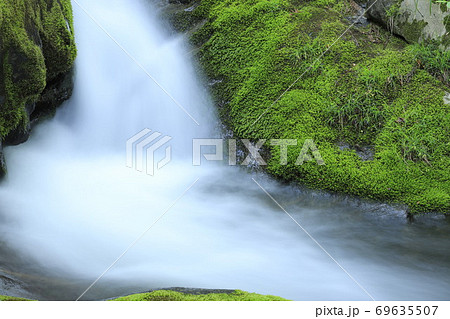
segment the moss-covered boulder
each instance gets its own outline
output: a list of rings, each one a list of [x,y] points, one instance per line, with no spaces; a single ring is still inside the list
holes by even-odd
[[[198,47],[197,56],[211,84],[211,89],[222,119],[236,138],[267,141],[263,150],[268,160],[267,171],[279,179],[315,188],[381,200],[407,204],[411,213],[437,212],[450,214],[450,114],[448,104],[443,103],[449,90],[450,53],[440,50],[438,44],[408,44],[376,24],[349,28],[352,19],[360,9],[352,0],[313,0],[309,1],[287,0],[200,0],[190,2],[191,11],[184,11],[184,15],[190,14],[189,21],[201,21],[201,27],[195,24],[196,31],[191,37],[192,44]],[[314,160],[297,165],[297,159],[307,138],[314,141],[325,163],[319,166]],[[297,146],[288,146],[288,160],[282,160],[281,147],[270,143],[270,139],[290,139],[298,141]],[[368,149],[371,156],[360,156]]]
[[[435,40],[445,49],[450,49],[450,10],[446,4],[430,0],[370,0],[367,5],[371,7],[368,13],[371,18],[381,23],[392,32],[401,36],[411,43]]]
[[[109,301],[288,301],[288,300],[280,297],[269,295],[264,295],[237,290],[207,289],[185,288],[167,288],[169,289],[156,290],[144,293],[137,294],[111,299]],[[30,301],[32,300],[17,297],[5,296],[0,295],[0,301]]]
[[[114,301],[287,301],[287,299],[275,296],[267,295],[262,295],[238,290],[226,292],[215,292],[201,291],[198,293],[190,293],[177,291],[172,289],[173,290],[161,290],[121,297],[113,300]]]
[[[70,96],[72,91],[71,72],[76,54],[72,17],[71,0],[11,0],[9,1],[0,1],[0,139],[7,145],[23,143],[28,138],[31,128],[31,122],[41,115],[53,112],[55,108]]]

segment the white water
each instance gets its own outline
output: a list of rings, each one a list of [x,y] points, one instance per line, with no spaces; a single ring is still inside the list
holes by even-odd
[[[376,299],[449,299],[449,263],[446,251],[449,243],[448,225],[443,221],[433,226],[407,224],[398,212],[379,205],[358,205],[342,198],[313,193],[278,185],[262,176],[254,176],[239,170],[218,165],[195,168],[191,165],[192,137],[214,137],[216,121],[212,105],[197,79],[181,37],[170,37],[162,30],[152,8],[138,1],[78,1],[200,122],[199,127],[171,101],[127,55],[74,4],[78,54],[74,97],[58,111],[56,118],[36,128],[30,141],[23,145],[5,150],[10,172],[0,189],[0,213],[5,220],[0,226],[1,238],[28,263],[34,263],[48,276],[64,276],[69,281],[84,280],[73,292],[74,300],[95,279],[199,177],[199,182],[100,280],[121,287],[138,287],[145,289],[179,286],[210,288],[233,288],[299,300],[370,299],[367,295],[296,225],[263,193],[251,178],[259,180]],[[174,162],[151,177],[126,167],[125,141],[145,127],[173,137]],[[102,296],[111,297],[105,289]]]

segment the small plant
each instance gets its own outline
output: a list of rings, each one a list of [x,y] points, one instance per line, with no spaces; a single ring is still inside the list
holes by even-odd
[[[316,73],[320,68],[321,64],[319,63],[318,59],[321,55],[326,49],[324,45],[319,38],[311,39],[308,35],[301,41],[301,45],[296,48],[292,50],[292,57],[295,64],[299,64],[303,63],[305,68],[309,68],[312,74]]]
[[[435,1],[437,3],[446,4],[447,8],[449,8],[450,10],[450,0],[439,0]],[[430,8],[431,6],[431,0],[430,2]]]
[[[386,15],[388,18],[388,29],[392,34],[394,31],[394,20],[397,15],[398,15],[400,7],[398,3],[394,3],[393,5],[389,7],[386,11]]]
[[[411,122],[411,120],[407,118],[402,118],[401,121],[398,121],[396,127],[392,128],[394,132],[398,137],[400,147],[400,151],[404,160],[407,160],[417,162],[422,161],[431,166],[431,159],[434,151],[439,148],[439,141],[430,129],[430,117],[426,117],[420,120]]]
[[[444,83],[449,84],[450,78],[450,51],[441,51],[437,43],[428,43],[426,44],[417,44],[412,46],[411,49],[415,55],[419,68],[423,68],[436,77],[443,81]]]
[[[374,132],[382,126],[385,120],[384,115],[384,106],[378,98],[379,92],[375,90],[370,90],[363,93],[356,93],[346,99],[344,103],[340,105],[333,104],[328,108],[326,112],[328,120],[328,124],[341,130],[348,128],[359,133],[370,132]]]

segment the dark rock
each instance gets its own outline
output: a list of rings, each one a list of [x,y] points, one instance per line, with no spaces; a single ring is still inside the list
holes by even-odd
[[[28,140],[32,129],[32,124],[37,123],[39,119],[54,114],[56,108],[71,97],[73,90],[73,68],[69,73],[62,74],[47,84],[37,103],[27,103],[25,108],[28,118],[24,124],[11,131],[4,139],[4,145],[9,146],[22,144]]]
[[[27,121],[23,126],[19,126],[10,132],[4,139],[4,144],[7,146],[18,145],[23,143],[27,141],[29,138],[31,131],[31,126],[30,121]]]
[[[6,98],[5,100],[5,96],[1,95],[0,96],[0,112],[3,108],[5,103]],[[1,59],[1,55],[0,57]]]
[[[368,0],[354,0],[354,2],[360,6],[365,9],[367,6]]]
[[[374,21],[382,25],[386,28],[388,27],[388,16],[387,12],[389,8],[393,5],[394,1],[395,0],[369,0],[367,6],[369,8],[367,12],[369,17]]]
[[[356,2],[352,2],[352,6],[356,12],[355,11],[355,15],[347,17],[346,18],[348,21],[356,27],[365,27],[370,24],[368,20],[365,16],[364,4],[360,4]]]
[[[68,73],[62,74],[47,84],[47,85],[42,94],[33,111],[30,115],[30,120],[33,124],[40,118],[45,117],[54,113],[57,107],[67,100],[72,96],[74,83],[73,80],[73,68]]]
[[[171,4],[188,4],[194,1],[192,0],[169,0],[168,2]]]
[[[351,150],[355,151],[356,155],[358,155],[362,161],[370,161],[374,160],[374,156],[375,154],[373,146],[361,146],[357,144],[353,145],[343,142],[339,142],[337,145],[341,151],[350,150]]]
[[[2,141],[0,139],[0,178],[4,177],[4,176],[6,173],[6,163],[4,158],[2,145]]]

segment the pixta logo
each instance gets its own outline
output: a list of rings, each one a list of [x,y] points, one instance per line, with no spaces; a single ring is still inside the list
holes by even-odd
[[[193,139],[193,166],[200,166],[202,162],[202,157],[208,161],[224,161],[224,146],[226,142],[222,139]],[[260,153],[267,140],[262,139],[255,143],[252,143],[249,139],[244,139],[240,141],[245,146],[247,153],[247,157],[239,164],[246,166],[252,163],[256,163],[261,166],[268,165]],[[317,147],[312,139],[306,139],[303,144],[302,148],[295,162],[295,165],[301,165],[306,162],[315,160],[318,165],[326,165]],[[288,146],[298,146],[298,140],[292,139],[273,139],[269,141],[271,146],[279,147],[280,151],[280,165],[288,165]],[[228,163],[230,166],[234,166],[238,165],[237,146],[237,140],[233,139],[228,139]],[[215,148],[214,153],[202,153],[202,147]]]
[[[173,139],[171,136],[165,136],[161,137],[163,133],[153,132],[149,129],[145,129],[127,140],[126,146],[127,158],[127,167],[136,169],[141,172],[145,170],[148,175],[153,176],[155,175],[155,167],[158,171],[171,162],[172,156],[172,149],[170,145],[165,147],[165,157],[158,161],[155,158],[155,152],[160,149]]]

